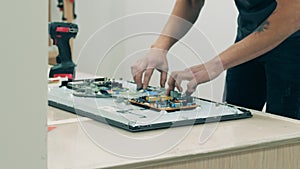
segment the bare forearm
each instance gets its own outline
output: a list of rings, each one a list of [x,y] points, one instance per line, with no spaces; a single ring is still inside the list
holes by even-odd
[[[169,50],[173,44],[174,44],[180,39],[189,31],[193,24],[197,19],[200,12],[204,4],[204,0],[177,0],[171,15],[162,32],[158,39],[155,42],[152,47],[161,48],[159,49]]]
[[[227,69],[243,63],[253,59],[273,49],[277,46],[292,34],[300,29],[300,0],[278,0],[278,4],[277,7],[271,16],[265,21],[261,27],[244,39],[230,47],[230,48],[221,53],[219,56],[214,59],[215,60],[221,59],[224,69]]]

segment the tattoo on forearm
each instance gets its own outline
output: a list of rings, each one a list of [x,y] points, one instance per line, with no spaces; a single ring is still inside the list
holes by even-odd
[[[257,32],[263,32],[269,28],[270,22],[267,20],[266,20],[254,31]]]

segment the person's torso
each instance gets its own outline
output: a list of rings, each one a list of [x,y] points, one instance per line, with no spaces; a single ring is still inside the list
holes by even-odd
[[[257,29],[257,27],[269,17],[275,9],[277,5],[276,0],[235,0],[235,2],[239,12],[238,21],[238,26],[237,41],[238,41],[249,35],[251,33]],[[292,35],[293,37],[296,36],[300,36],[300,30]]]

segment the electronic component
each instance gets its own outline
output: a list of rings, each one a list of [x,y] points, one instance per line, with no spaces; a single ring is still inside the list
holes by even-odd
[[[123,84],[120,82],[118,82],[113,79],[112,80],[107,78],[97,78],[93,79],[87,79],[79,80],[67,81],[63,81],[61,87],[64,86],[68,88],[73,90],[73,94],[74,96],[83,97],[92,97],[101,98],[112,97],[112,95],[117,94],[121,92],[125,92],[129,90],[128,89],[123,87]]]
[[[182,97],[181,95],[182,94],[175,91],[171,91],[170,96],[162,95],[157,94],[159,93],[154,92],[150,92],[146,93],[149,95],[131,99],[130,98],[129,102],[134,105],[140,106],[146,108],[152,109],[158,111],[164,110],[168,112],[172,112],[180,110],[188,110],[193,109],[199,106],[195,103],[194,98],[190,96],[186,96]]]

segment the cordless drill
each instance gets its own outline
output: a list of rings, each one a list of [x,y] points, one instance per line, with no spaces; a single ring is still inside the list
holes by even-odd
[[[51,39],[53,39],[53,44],[57,46],[59,54],[56,59],[57,60],[57,64],[53,66],[50,70],[49,77],[63,76],[67,76],[69,79],[73,79],[73,76],[75,76],[75,65],[72,60],[71,48],[70,47],[69,41],[71,38],[75,38],[78,32],[78,27],[77,25],[73,23],[57,22],[50,22],[48,26],[49,32]]]

